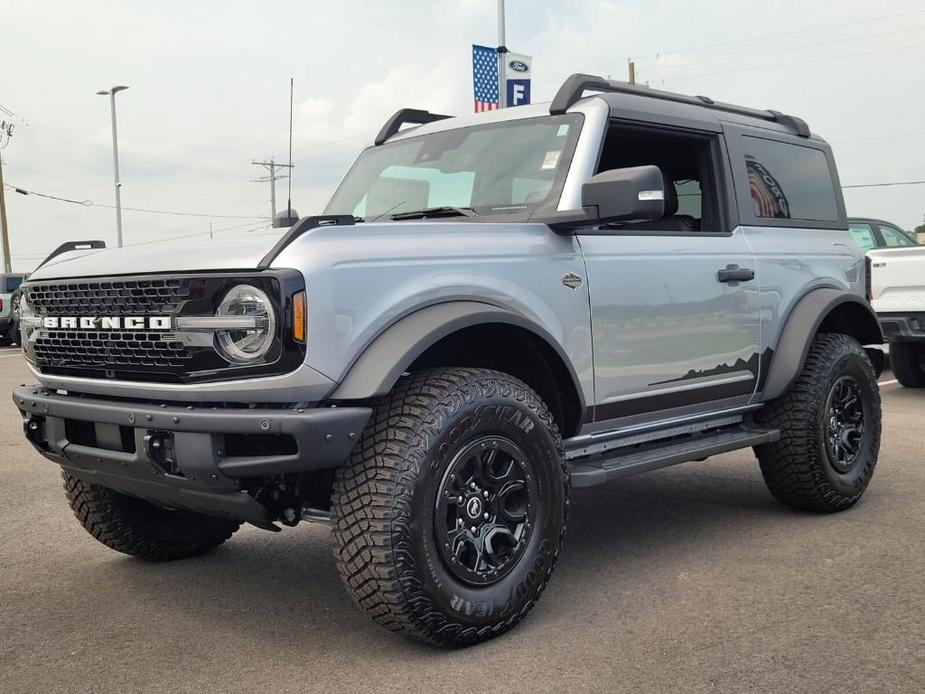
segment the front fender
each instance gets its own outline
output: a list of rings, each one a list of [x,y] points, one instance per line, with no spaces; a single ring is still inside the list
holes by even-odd
[[[453,301],[430,306],[414,312],[391,325],[368,346],[354,363],[339,386],[329,398],[333,400],[360,400],[387,394],[398,379],[425,350],[443,338],[459,330],[481,324],[502,323],[526,329],[540,337],[555,350],[568,367],[578,393],[582,392],[577,377],[567,357],[557,342],[541,328],[514,312],[488,304],[474,301]]]

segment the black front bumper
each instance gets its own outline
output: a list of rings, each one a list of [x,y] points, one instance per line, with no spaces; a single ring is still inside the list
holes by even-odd
[[[925,341],[925,313],[918,312],[905,314],[892,314],[886,313],[878,314],[881,329],[886,340],[890,342],[900,342]]]
[[[23,415],[25,435],[41,454],[87,480],[161,505],[228,517],[266,527],[272,521],[265,507],[242,489],[244,480],[333,468],[344,464],[371,414],[371,409],[361,407],[293,409],[184,407],[115,401],[52,393],[39,386],[21,386],[13,391],[14,402]],[[257,441],[267,445],[244,445]]]

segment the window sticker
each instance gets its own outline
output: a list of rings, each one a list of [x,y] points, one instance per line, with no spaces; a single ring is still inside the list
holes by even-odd
[[[569,131],[569,124],[561,124],[557,131],[557,137],[563,137],[567,135]]]
[[[561,152],[560,150],[547,151],[543,160],[541,168],[543,170],[555,169],[559,160]]]

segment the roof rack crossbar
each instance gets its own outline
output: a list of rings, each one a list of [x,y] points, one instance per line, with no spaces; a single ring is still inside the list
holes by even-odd
[[[585,91],[594,91],[629,94],[679,103],[691,104],[710,109],[747,116],[778,123],[790,129],[802,137],[810,137],[810,130],[805,121],[797,117],[770,110],[761,110],[713,101],[709,97],[683,95],[617,81],[608,80],[602,77],[578,73],[567,78],[557,92],[550,106],[550,114],[554,115],[563,114],[582,97]]]
[[[381,145],[398,132],[404,124],[417,124],[421,125],[449,118],[452,116],[432,113],[425,110],[406,108],[398,111],[388,119],[379,132],[374,141],[376,146]]]

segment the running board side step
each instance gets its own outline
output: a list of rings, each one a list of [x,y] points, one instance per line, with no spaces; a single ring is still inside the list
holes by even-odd
[[[617,478],[661,468],[694,460],[698,460],[735,450],[778,441],[780,437],[780,430],[740,426],[733,429],[728,429],[640,451],[628,452],[624,449],[618,449],[605,455],[574,462],[570,465],[571,487],[588,487],[604,483]]]

